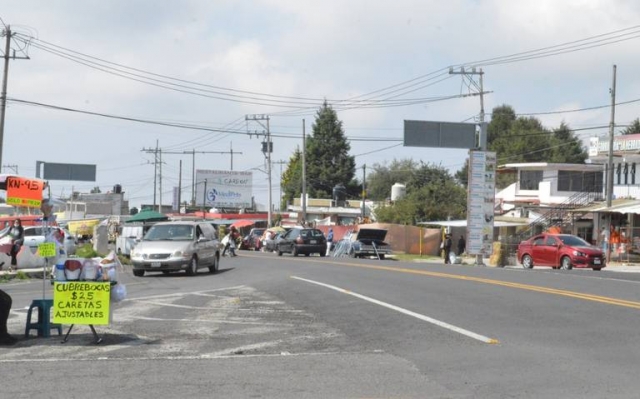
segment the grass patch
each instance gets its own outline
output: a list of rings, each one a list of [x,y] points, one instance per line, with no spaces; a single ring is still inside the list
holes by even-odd
[[[27,275],[27,274],[22,271],[18,270],[14,278],[18,280],[26,280],[31,278]]]

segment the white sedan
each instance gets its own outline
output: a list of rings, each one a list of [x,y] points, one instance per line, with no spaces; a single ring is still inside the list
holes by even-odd
[[[52,235],[59,243],[61,238],[65,251],[67,255],[74,255],[76,252],[76,239],[68,230],[57,227],[56,226],[48,227],[45,235],[44,227],[38,226],[28,226],[24,228],[24,245],[28,246],[34,254],[38,247],[38,245],[45,242],[45,236]]]

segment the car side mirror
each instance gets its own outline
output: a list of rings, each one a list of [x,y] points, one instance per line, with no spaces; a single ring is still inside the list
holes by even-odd
[[[206,237],[201,235],[201,236],[198,237],[197,242],[201,242],[208,241],[208,239]]]

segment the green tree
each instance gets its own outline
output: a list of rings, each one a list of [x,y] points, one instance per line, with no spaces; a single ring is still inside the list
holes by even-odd
[[[526,162],[582,163],[587,157],[587,153],[581,142],[564,122],[556,129],[552,131],[543,126],[539,119],[532,117],[517,117],[514,109],[506,104],[493,108],[491,121],[487,126],[488,138],[488,150],[496,152],[499,164]],[[499,188],[504,188],[515,182],[518,177],[514,174],[498,174],[495,185]],[[461,184],[466,184],[468,165],[468,160],[462,169],[457,172],[455,176]]]
[[[390,198],[391,188],[396,183],[401,183],[406,184],[420,164],[411,159],[394,160],[389,165],[375,163],[367,177],[367,182],[366,186],[368,198],[375,201],[383,201]]]
[[[552,143],[551,153],[548,162],[559,163],[583,163],[587,158],[587,153],[581,141],[568,126],[563,121],[558,129],[554,129],[551,143]]]
[[[377,208],[375,214],[378,221],[391,223],[414,224],[419,221],[445,220],[449,218],[466,218],[466,190],[460,186],[444,167],[421,163],[414,167],[406,181],[407,187],[407,193],[405,197],[391,204]]]
[[[101,193],[101,191],[99,187],[100,186],[96,186],[92,189],[91,189],[90,193]]]
[[[294,198],[300,197],[302,190],[302,153],[298,147],[296,149],[290,158],[287,168],[283,173],[281,177],[281,186],[283,195],[281,209],[286,209],[287,204],[293,203]]]
[[[316,198],[331,198],[333,186],[339,183],[346,185],[352,181],[355,175],[355,158],[349,155],[350,145],[345,136],[342,124],[333,108],[325,101],[317,113],[315,121],[312,127],[312,134],[306,141],[306,170],[309,195]]]
[[[636,134],[640,133],[640,118],[637,118],[620,133],[623,135]]]

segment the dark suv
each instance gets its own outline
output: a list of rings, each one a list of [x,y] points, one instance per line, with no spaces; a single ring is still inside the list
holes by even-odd
[[[285,234],[277,244],[276,250],[279,257],[284,253],[290,253],[294,256],[301,254],[308,256],[313,253],[318,253],[321,257],[325,256],[327,248],[327,243],[323,232],[317,229],[309,228],[299,229],[301,228],[293,228]]]

